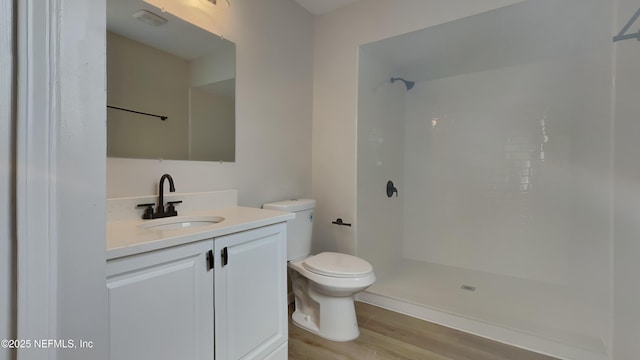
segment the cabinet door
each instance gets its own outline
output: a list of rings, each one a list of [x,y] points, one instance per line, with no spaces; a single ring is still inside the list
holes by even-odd
[[[209,251],[213,249],[213,240],[209,240],[107,261],[107,284],[109,299],[110,359],[123,360],[160,359],[191,359],[195,360],[212,359],[214,355],[213,302],[213,270],[209,268],[207,259]]]
[[[282,223],[217,238],[215,242],[215,301],[216,359],[226,360],[247,359],[262,359],[286,342],[288,337],[286,287],[286,225]]]

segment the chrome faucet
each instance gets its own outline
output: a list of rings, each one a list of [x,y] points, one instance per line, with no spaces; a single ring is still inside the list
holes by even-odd
[[[177,211],[174,205],[177,204],[182,203],[182,201],[173,201],[167,202],[167,206],[165,209],[164,198],[164,187],[165,179],[169,181],[169,192],[175,192],[174,182],[170,174],[165,174],[160,178],[159,185],[158,204],[154,213],[153,207],[154,203],[146,204],[138,204],[137,207],[147,207],[142,217],[144,219],[151,219],[167,217],[174,216],[178,215]]]

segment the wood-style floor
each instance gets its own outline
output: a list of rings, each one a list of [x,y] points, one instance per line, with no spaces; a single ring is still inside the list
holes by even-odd
[[[554,358],[527,351],[480,337],[414,318],[356,301],[356,309],[360,330],[360,337],[352,342],[335,342],[323,339],[294,325],[289,315],[289,360],[327,360],[338,359],[371,360],[401,359],[414,360],[550,360]]]

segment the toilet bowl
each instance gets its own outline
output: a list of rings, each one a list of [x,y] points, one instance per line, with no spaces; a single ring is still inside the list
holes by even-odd
[[[366,289],[375,282],[375,276],[369,263],[359,258],[345,254],[325,252],[299,261],[293,261],[288,264],[295,300],[295,310],[292,316],[293,323],[324,338],[335,341],[350,341],[355,339],[360,335],[354,305],[354,295]]]
[[[325,252],[310,256],[313,215],[316,200],[308,199],[298,199],[265,204],[262,208],[293,212],[297,217],[287,222],[287,249],[288,267],[295,300],[295,308],[292,318],[294,324],[324,338],[335,341],[348,341],[356,339],[359,335],[354,303],[354,295],[366,289],[375,282],[375,276],[371,265],[366,260],[350,255],[333,252]]]

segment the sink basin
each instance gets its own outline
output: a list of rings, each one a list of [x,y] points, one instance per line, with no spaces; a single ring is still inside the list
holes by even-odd
[[[177,216],[175,217],[170,217],[146,221],[138,225],[138,228],[152,230],[171,230],[188,228],[212,225],[226,220],[224,217],[216,216]]]

